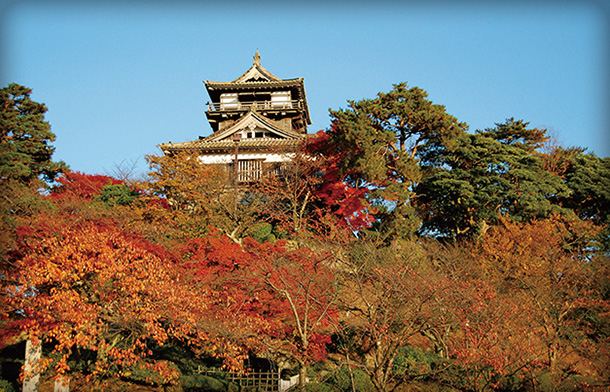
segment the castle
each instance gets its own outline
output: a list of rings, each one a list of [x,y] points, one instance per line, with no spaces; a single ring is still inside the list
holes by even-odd
[[[303,78],[280,79],[267,70],[261,65],[260,56],[257,49],[252,67],[235,80],[228,82],[204,81],[211,102],[207,103],[206,115],[213,131],[212,135],[197,140],[179,143],[165,143],[160,145],[161,150],[167,155],[182,151],[196,152],[202,164],[221,165],[225,167],[228,173],[235,173],[238,183],[247,183],[256,181],[268,172],[280,172],[284,164],[290,160],[290,155],[307,136],[307,126],[311,124],[304,86]]]

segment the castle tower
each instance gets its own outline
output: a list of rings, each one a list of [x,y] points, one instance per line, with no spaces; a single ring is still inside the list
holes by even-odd
[[[159,145],[163,152],[168,155],[178,151],[197,151],[203,164],[216,164],[232,166],[238,153],[238,178],[241,183],[255,181],[267,170],[289,160],[289,152],[294,151],[302,140],[307,137],[307,126],[311,124],[305,93],[303,78],[289,79],[280,79],[261,66],[260,56],[257,49],[253,64],[246,72],[231,82],[223,82],[203,81],[212,102],[207,103],[206,115],[213,131],[212,135],[198,140],[180,143],[167,143]]]

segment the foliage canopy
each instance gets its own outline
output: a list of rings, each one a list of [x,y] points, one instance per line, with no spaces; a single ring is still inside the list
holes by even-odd
[[[234,194],[222,169],[200,165],[196,155],[149,156],[149,181],[127,183],[114,177],[66,171],[50,160],[52,135],[43,117],[46,108],[29,100],[30,90],[14,84],[3,90],[3,139],[0,153],[2,234],[1,245],[0,345],[9,346],[28,338],[42,344],[44,376],[71,375],[75,385],[107,389],[238,389],[226,375],[213,377],[199,373],[206,367],[221,366],[227,372],[247,373],[261,361],[291,375],[300,374],[301,390],[462,390],[466,391],[605,390],[610,383],[610,264],[608,256],[610,161],[580,149],[553,146],[544,129],[532,129],[527,122],[511,118],[490,128],[472,133],[440,105],[431,103],[424,90],[401,83],[372,99],[349,102],[349,109],[330,111],[334,122],[294,156],[290,173],[269,177]],[[40,176],[57,181],[44,195],[24,184]]]

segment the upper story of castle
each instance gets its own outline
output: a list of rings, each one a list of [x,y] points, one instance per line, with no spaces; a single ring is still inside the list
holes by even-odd
[[[207,90],[211,100],[207,105],[206,115],[214,133],[230,128],[249,112],[253,112],[264,118],[275,127],[291,133],[307,134],[307,127],[311,122],[306,97],[303,78],[287,79],[281,79],[275,76],[261,65],[260,56],[257,49],[252,66],[243,74],[233,81],[227,82],[204,81]],[[243,137],[265,137],[266,135],[247,135]]]

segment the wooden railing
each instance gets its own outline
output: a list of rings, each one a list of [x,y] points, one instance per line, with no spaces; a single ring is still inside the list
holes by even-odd
[[[253,372],[246,374],[240,374],[231,372],[227,372],[217,369],[206,369],[198,368],[197,373],[216,378],[217,377],[222,380],[224,379],[237,385],[239,390],[254,390],[262,392],[276,392],[280,390],[280,378],[278,372]]]
[[[212,112],[231,111],[247,111],[252,109],[261,110],[275,110],[298,109],[302,109],[302,101],[298,100],[292,100],[290,101],[267,101],[237,102],[221,102],[207,103],[208,107],[208,111]]]

